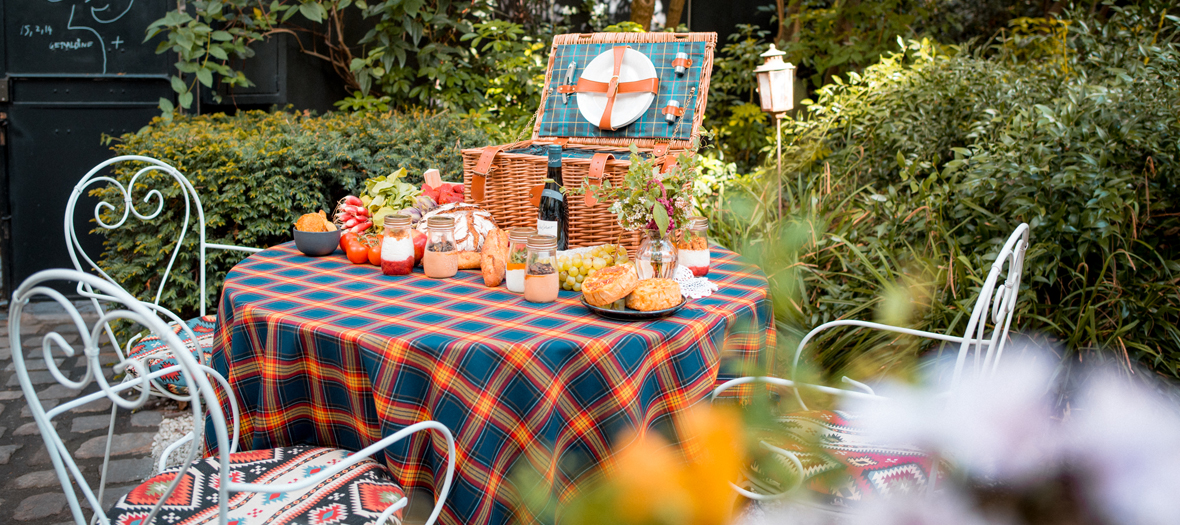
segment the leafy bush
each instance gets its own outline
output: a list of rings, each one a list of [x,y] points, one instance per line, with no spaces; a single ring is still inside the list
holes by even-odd
[[[1043,332],[1069,350],[1112,349],[1128,365],[1136,359],[1165,375],[1180,376],[1180,242],[1180,113],[1180,19],[1157,10],[1111,7],[1110,19],[1037,20],[991,49],[944,47],[928,42],[913,42],[860,74],[824,87],[803,118],[789,122],[791,142],[784,146],[783,202],[779,203],[773,178],[743,179],[727,188],[729,208],[714,207],[715,236],[763,260],[772,276],[780,327],[789,332],[839,318],[883,317],[937,332],[961,332],[980,285],[1003,240],[1021,221],[1030,223],[1033,235],[1014,327],[1023,332]],[[872,354],[887,362],[897,356],[895,340],[834,332],[821,345],[820,363],[831,370],[858,354]]]
[[[485,144],[486,137],[449,115],[424,112],[376,114],[372,113],[331,113],[320,117],[304,113],[251,111],[228,117],[224,114],[174,118],[170,124],[158,118],[140,133],[124,135],[111,147],[116,155],[133,154],[154,157],[170,164],[186,175],[201,197],[206,223],[207,242],[264,247],[290,240],[290,227],[299,215],[322,209],[331,212],[338,197],[359,191],[365,178],[386,174],[405,166],[410,174],[406,180],[418,184],[425,169],[438,168],[448,180],[461,180],[462,170],[460,148]],[[156,220],[132,223],[118,230],[96,229],[106,237],[99,265],[133,294],[142,297],[155,290],[159,273],[165,266],[185,212],[178,186],[161,176],[153,174],[133,191],[138,203],[150,189],[159,189],[165,198],[164,212]],[[191,233],[196,226],[195,215],[161,302],[179,313],[195,316],[199,302],[197,290],[197,237]],[[238,252],[211,251],[207,255],[207,304],[215,307],[226,272],[244,256]],[[95,195],[116,204],[122,201],[117,189],[111,187],[94,191]],[[126,185],[135,170],[127,164],[114,175]],[[138,206],[145,212],[151,202]]]
[[[514,137],[527,123],[537,106],[546,66],[545,57],[554,33],[561,31],[546,20],[549,7],[536,2],[515,5],[502,12],[485,3],[428,2],[424,0],[373,2],[346,0],[312,0],[299,3],[196,0],[189,11],[173,9],[147,27],[148,39],[164,34],[156,52],[175,52],[177,73],[170,79],[182,109],[191,107],[198,84],[212,89],[217,82],[232,86],[249,86],[254,83],[235,67],[254,54],[250,44],[283,35],[299,38],[301,50],[330,63],[352,96],[336,103],[340,109],[406,109],[417,106],[467,113],[490,134]],[[173,104],[164,98],[159,101],[167,119],[172,115]]]

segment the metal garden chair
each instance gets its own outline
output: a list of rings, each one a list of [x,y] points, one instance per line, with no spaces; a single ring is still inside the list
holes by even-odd
[[[262,249],[206,242],[205,217],[198,193],[184,175],[168,164],[150,157],[127,155],[109,159],[92,168],[76,185],[67,203],[64,225],[67,247],[76,270],[93,271],[112,283],[119,284],[84,251],[74,226],[77,202],[94,184],[105,183],[118,189],[122,197],[120,205],[104,201],[98,203],[94,210],[94,219],[98,227],[111,230],[124,226],[130,219],[150,221],[160,216],[164,209],[165,199],[159,189],[151,189],[145,193],[141,203],[149,208],[146,214],[137,209],[133,194],[137,184],[144,184],[147,176],[154,173],[163,173],[178,185],[184,202],[184,218],[170,251],[169,261],[160,274],[153,297],[143,299],[146,304],[169,322],[186,347],[204,363],[212,349],[216,315],[206,315],[206,252],[210,249],[257,252]],[[160,304],[174,265],[183,246],[194,209],[197,217],[198,257],[199,318],[183,320],[166,307]],[[105,331],[120,356],[142,361],[151,372],[175,365],[175,361],[158,337],[132,338],[121,347],[113,329],[108,326]],[[157,394],[175,398],[185,395],[186,389],[178,374],[169,374],[152,383]],[[141,164],[126,186],[116,179],[101,174],[104,169],[120,163]],[[101,302],[109,299],[79,282],[77,293],[91,300],[98,311],[103,312]],[[118,213],[118,220],[112,223],[102,220],[103,211]]]
[[[35,273],[16,290],[9,311],[9,337],[13,349],[22,348],[20,322],[23,310],[32,299],[49,299],[62,305],[82,341],[77,349],[57,330],[44,334],[41,345],[49,372],[60,384],[80,392],[95,382],[99,390],[46,407],[36,395],[22,351],[12,353],[17,376],[67,499],[74,520],[78,525],[120,523],[256,523],[270,519],[294,523],[386,523],[409,503],[387,468],[369,457],[415,432],[434,429],[444,439],[448,457],[445,478],[427,525],[435,523],[451,487],[457,455],[451,431],[436,421],[423,421],[407,427],[357,452],[301,446],[236,453],[238,413],[234,396],[224,378],[183,351],[181,339],[146,305],[115,285],[93,275],[73,270],[55,269]],[[207,411],[219,450],[215,456],[196,460],[197,447],[190,447],[183,463],[140,484],[109,509],[101,508],[110,460],[112,432],[108,432],[106,451],[96,488],[90,484],[54,426],[54,418],[92,402],[108,398],[117,409],[131,410],[143,405],[150,395],[146,383],[173,371],[182,374],[190,387],[182,398],[189,403],[194,419],[193,435],[202,440]],[[173,368],[149,372],[141,361],[121,357],[113,370],[100,364],[99,340],[108,323],[118,319],[143,326],[176,353],[177,363]],[[89,326],[66,297],[48,285],[64,281],[77,283],[113,304]],[[85,371],[81,378],[69,379],[54,362],[54,354],[81,357]],[[232,438],[213,383],[225,389],[232,409]],[[131,381],[113,384],[107,376],[129,367],[138,368],[138,375]],[[89,521],[83,509],[92,513]]]
[[[857,430],[855,415],[839,411],[809,410],[799,391],[808,390],[847,399],[887,401],[864,383],[843,376],[842,381],[853,389],[836,388],[799,382],[796,378],[800,358],[806,345],[820,333],[830,329],[846,326],[905,334],[959,345],[950,385],[952,393],[961,380],[969,360],[974,373],[988,375],[994,373],[1003,354],[1020,286],[1025,255],[1029,245],[1029,226],[1021,223],[1009,237],[992,264],[969,319],[963,336],[953,336],[857,320],[832,321],[814,328],[801,340],[794,355],[790,379],[771,377],[742,377],[725,382],[712,392],[713,401],[731,387],[744,384],[762,383],[791,389],[802,411],[782,416],[778,430],[785,441],[773,443],[763,440],[761,444],[776,465],[763,465],[767,471],[777,468],[795,472],[788,478],[768,476],[754,465],[746,477],[751,487],[763,491],[757,492],[730,483],[739,494],[754,500],[778,499],[792,492],[817,475],[854,483],[823,494],[833,505],[845,499],[855,499],[870,491],[885,492],[887,488],[875,485],[874,476],[879,480],[903,481],[920,490],[933,490],[939,460],[916,448],[868,442]],[[848,470],[860,470],[855,480],[848,476]]]

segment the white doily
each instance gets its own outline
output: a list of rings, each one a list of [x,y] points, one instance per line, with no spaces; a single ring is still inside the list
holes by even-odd
[[[690,298],[697,299],[709,296],[714,292],[719,290],[719,286],[711,281],[706,277],[694,277],[691,270],[682,265],[678,265],[673,278],[680,286],[682,296]]]

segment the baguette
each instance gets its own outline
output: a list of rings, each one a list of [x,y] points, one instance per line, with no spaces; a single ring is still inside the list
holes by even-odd
[[[489,287],[499,286],[503,282],[506,272],[506,265],[509,241],[506,231],[494,227],[486,236],[482,248],[482,254],[480,267],[485,285]]]

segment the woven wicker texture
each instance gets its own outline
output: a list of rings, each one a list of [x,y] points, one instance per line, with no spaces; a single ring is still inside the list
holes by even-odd
[[[547,158],[543,156],[500,152],[497,156],[485,187],[485,200],[479,205],[490,211],[500,228],[523,227],[536,228],[537,208],[530,204],[530,189],[542,184],[547,175]],[[609,212],[609,203],[601,202],[593,206],[587,206],[583,197],[570,195],[569,200],[569,244],[570,248],[622,242],[632,254],[638,247],[640,238],[638,232],[626,232],[619,225],[615,215]],[[588,158],[570,158],[563,155],[562,175],[567,187],[587,177],[590,163]],[[482,150],[464,150],[464,181],[467,188],[467,201],[472,202],[470,190],[472,175]],[[604,174],[614,184],[621,184],[630,164],[628,160],[611,160],[607,162]],[[627,159],[631,153],[620,148],[606,147],[578,146],[581,152],[610,152],[623,159]],[[507,150],[533,147],[532,140],[510,145]]]
[[[630,144],[636,144],[646,156],[658,145],[669,148],[666,154],[675,155],[683,151],[698,134],[705,109],[716,39],[716,33],[595,33],[559,35],[555,38],[532,139],[505,146],[495,157],[484,184],[484,198],[479,204],[491,212],[500,228],[536,226],[536,208],[530,203],[530,189],[543,183],[547,170],[547,157],[538,145],[565,141],[563,156],[563,180],[567,187],[578,186],[588,175],[593,153],[608,152],[616,157],[606,163],[603,176],[618,186],[630,167]],[[600,132],[595,125],[573,126],[572,131],[591,134],[541,138],[544,122],[558,122],[548,116],[548,110],[555,105],[564,113],[571,111],[583,123],[573,96],[566,106],[555,92],[556,86],[564,82],[565,70],[554,67],[561,57],[578,57],[578,67],[583,67],[597,54],[617,44],[629,45],[648,54],[657,68],[661,84],[660,93],[648,112],[659,115],[655,130],[663,130],[664,135],[628,136],[630,128],[640,129],[647,116],[618,132]],[[640,240],[639,232],[625,232],[609,209],[611,202],[600,202],[590,207],[581,196],[570,196],[570,248],[620,242],[634,254]],[[666,105],[669,93],[691,93],[692,82],[697,89],[692,103],[681,102],[686,110],[678,125],[667,125],[659,111]],[[472,179],[483,149],[463,149],[466,202],[473,202]],[[691,69],[682,77],[676,77],[671,61],[677,51],[688,53],[692,61]],[[653,50],[670,54],[665,61],[649,53]],[[672,133],[688,139],[671,140]]]

